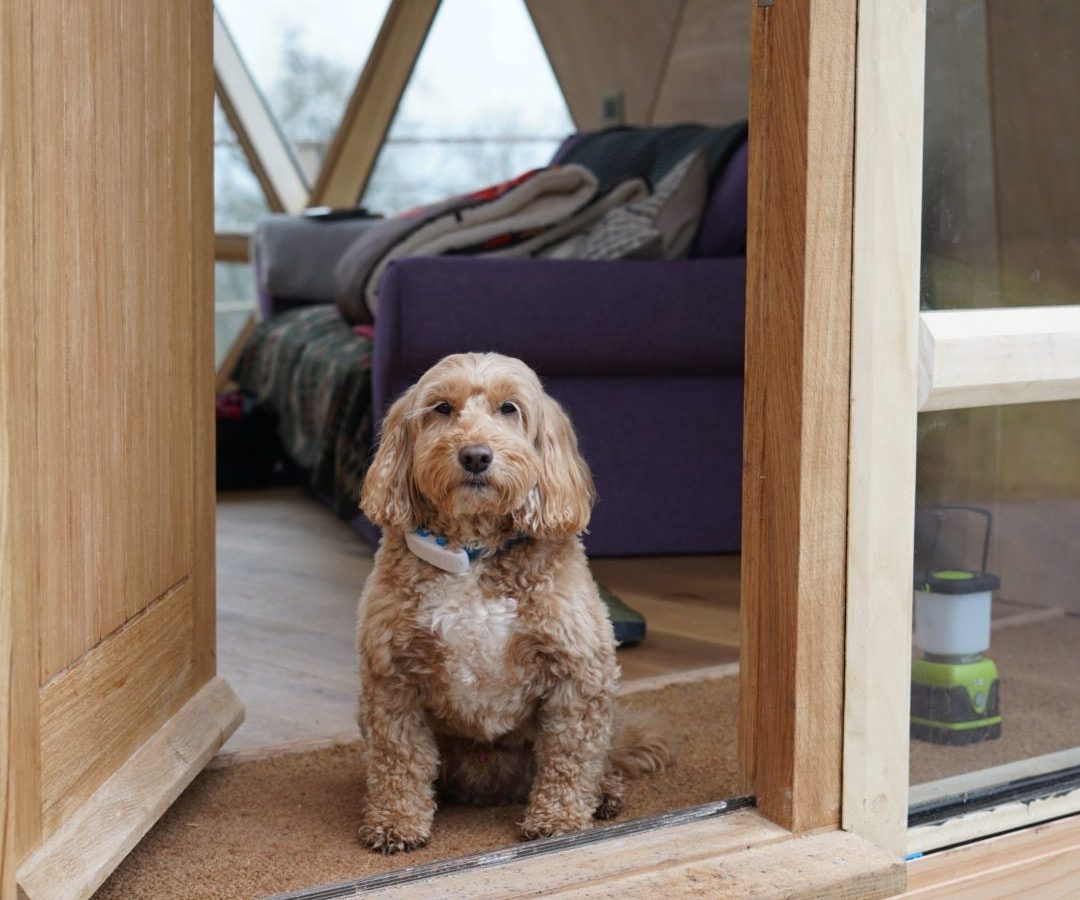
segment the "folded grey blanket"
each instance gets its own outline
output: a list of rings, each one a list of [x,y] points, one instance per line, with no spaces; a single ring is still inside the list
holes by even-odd
[[[272,214],[261,220],[252,232],[251,245],[256,277],[261,292],[280,299],[333,302],[335,298],[335,268],[348,247],[361,235],[382,219],[366,218],[319,221],[286,214]]]

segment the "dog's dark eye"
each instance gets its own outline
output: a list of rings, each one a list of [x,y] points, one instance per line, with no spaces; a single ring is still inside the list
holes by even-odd
[[[451,414],[452,408],[448,401],[442,401],[434,406],[434,411],[442,415],[447,416]]]
[[[507,401],[502,404],[499,410],[500,413],[506,415],[513,415],[518,412],[518,408],[516,404],[510,401]]]

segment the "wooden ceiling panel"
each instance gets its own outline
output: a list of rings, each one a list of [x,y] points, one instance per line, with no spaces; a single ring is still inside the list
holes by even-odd
[[[629,124],[648,124],[664,73],[666,60],[679,26],[685,0],[526,0],[527,6],[578,129],[594,129],[602,126],[601,101],[606,93],[620,89],[623,95],[624,121]],[[748,44],[748,22],[742,41]]]
[[[750,69],[751,0],[686,0],[677,34],[673,43],[650,120],[651,124],[670,124],[693,121],[715,124],[746,118],[748,114],[748,92]]]

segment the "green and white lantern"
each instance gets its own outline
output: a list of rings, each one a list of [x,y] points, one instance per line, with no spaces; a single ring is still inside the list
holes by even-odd
[[[992,595],[1000,586],[1000,578],[986,570],[991,524],[991,514],[982,508],[962,506],[939,506],[928,509],[935,527],[925,568],[915,578],[914,590],[915,645],[922,655],[913,662],[911,704],[911,737],[942,744],[968,744],[1001,736],[1000,688],[996,664],[983,654],[989,649]],[[953,513],[978,515],[986,521],[981,568],[977,569],[934,567],[945,518]]]

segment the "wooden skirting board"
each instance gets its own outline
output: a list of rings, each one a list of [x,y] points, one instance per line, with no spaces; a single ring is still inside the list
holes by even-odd
[[[188,662],[192,655],[194,639],[191,579],[186,577],[123,626],[42,687],[39,697],[42,748],[41,791],[43,831],[46,839],[122,762],[151,736],[170,711],[181,708],[194,687]],[[158,715],[144,714],[134,722],[132,710],[152,710]]]
[[[214,678],[200,689],[186,704],[64,822],[19,868],[17,878],[22,900],[83,900],[89,898],[212,757],[243,719],[243,706],[223,678]]]

